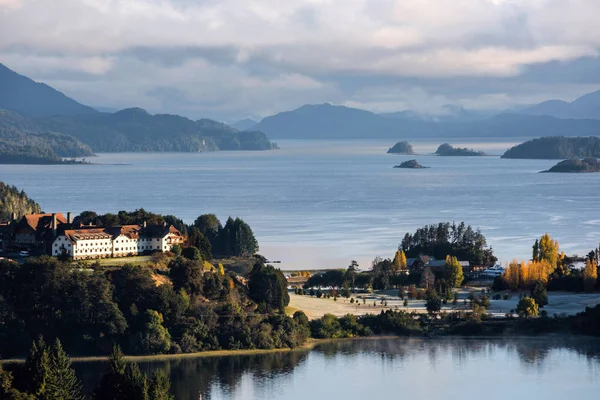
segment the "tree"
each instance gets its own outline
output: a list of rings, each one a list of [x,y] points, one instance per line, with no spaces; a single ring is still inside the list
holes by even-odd
[[[147,376],[142,374],[137,364],[125,361],[123,354],[118,346],[115,346],[109,358],[107,367],[94,393],[95,400],[113,400],[122,399],[145,400],[172,400],[173,396],[169,393],[171,384],[168,376],[162,372],[158,371],[153,375],[152,379],[148,380]]]
[[[169,274],[175,290],[178,291],[183,288],[188,294],[193,295],[202,294],[203,290],[203,281],[204,269],[202,264],[196,261],[187,260],[181,257],[179,257],[169,263]]]
[[[271,265],[265,265],[261,262],[257,262],[254,266],[248,278],[248,290],[250,298],[259,304],[263,303],[270,309],[283,311],[285,307],[289,304],[290,299],[287,289],[287,281],[281,270],[275,268]]]
[[[176,257],[181,256],[182,252],[182,247],[178,244],[176,244],[172,246],[171,250],[175,255]]]
[[[549,262],[552,270],[549,272],[551,273],[555,270],[558,264],[559,256],[559,249],[558,242],[551,239],[548,233],[545,233],[541,238],[539,242],[539,261],[545,260]]]
[[[538,306],[534,299],[530,297],[524,297],[518,302],[516,311],[519,316],[526,318],[537,316],[539,312]]]
[[[598,277],[598,268],[596,262],[593,258],[587,258],[583,272],[584,284],[584,289],[589,292],[593,290],[596,284]]]
[[[536,281],[535,285],[534,286],[531,290],[531,298],[533,298],[538,306],[543,309],[543,306],[548,304],[548,301],[547,290],[544,284],[540,281]]]
[[[50,363],[50,357],[47,346],[42,337],[40,336],[32,345],[28,356],[25,363],[25,369],[28,380],[28,387],[27,392],[37,397],[35,398],[44,396],[46,392],[48,382],[50,379],[51,368]]]
[[[447,257],[446,272],[447,278],[450,286],[455,287],[460,287],[460,286],[464,280],[464,276],[463,269],[460,263],[456,257]]]
[[[540,247],[539,242],[536,238],[536,240],[532,248],[533,248],[532,255],[532,261],[539,261],[540,259]]]
[[[82,386],[75,374],[75,372],[71,367],[71,360],[65,352],[58,338],[51,349],[50,362],[50,373],[48,377],[47,385],[45,393],[45,398],[49,400],[53,399],[58,400],[76,400],[83,399],[82,390]]]
[[[148,400],[173,400],[174,396],[170,393],[171,383],[169,378],[167,374],[161,371],[156,371],[153,375],[149,383],[148,388]]]
[[[441,311],[442,301],[438,294],[433,290],[432,290],[427,293],[426,302],[426,308],[428,312],[428,313],[432,314]]]
[[[351,288],[352,292],[354,292],[355,286],[355,280],[359,265],[358,265],[357,261],[353,260],[352,260],[347,270],[347,274],[349,278],[351,284]]]
[[[397,250],[393,261],[393,271],[394,275],[398,274],[398,273],[406,270],[407,268],[407,262],[405,252],[402,250]]]
[[[222,227],[221,223],[215,214],[205,214],[198,217],[194,222],[194,225],[213,245]]]
[[[154,310],[148,309],[145,314],[146,322],[144,329],[141,333],[141,341],[139,350],[144,354],[158,354],[165,353],[170,349],[171,343],[171,336],[167,328],[163,326],[164,320],[163,315]]]
[[[182,255],[189,260],[202,261],[202,255],[200,251],[197,247],[193,246],[191,246],[182,250]]]
[[[432,271],[430,267],[426,267],[423,272],[421,278],[421,287],[425,288],[427,290],[431,289],[434,287],[435,281],[435,276]]]

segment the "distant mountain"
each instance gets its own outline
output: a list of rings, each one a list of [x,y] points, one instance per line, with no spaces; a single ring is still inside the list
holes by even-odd
[[[229,125],[234,128],[241,131],[245,131],[253,129],[258,123],[258,122],[251,119],[244,119],[231,124],[229,124]]]
[[[600,91],[596,91],[582,96],[570,103],[560,100],[549,100],[522,110],[521,113],[531,115],[545,115],[560,118],[589,119],[600,119]]]
[[[40,131],[38,134],[29,130],[32,126],[25,118],[13,112],[0,109],[0,164],[52,164],[61,163],[63,158],[89,156],[93,154],[89,147],[73,137],[60,133]]]
[[[497,111],[487,110],[477,111],[467,110],[461,106],[451,105],[446,105],[442,107],[442,112],[436,114],[424,113],[411,110],[380,114],[381,116],[389,118],[404,119],[420,121],[439,122],[470,122],[485,119],[497,114]]]
[[[368,111],[342,106],[335,106],[327,103],[319,105],[306,105],[292,111],[282,112],[264,119],[254,127],[273,138],[317,139],[321,138],[328,139],[353,139],[402,137],[403,133],[412,132],[426,133],[428,127],[436,131],[427,133],[434,134],[440,131],[436,125],[426,122],[404,119],[388,118]]]
[[[251,131],[241,132],[222,123],[207,119],[193,121],[181,116],[164,114],[152,115],[140,108],[130,108],[112,114],[98,113],[92,115],[27,118],[7,111],[0,113],[0,127],[5,127],[22,132],[28,132],[31,137],[48,132],[58,132],[75,141],[84,143],[96,152],[145,151],[179,151],[188,152],[230,150],[264,150],[275,148],[263,132]]]
[[[26,116],[78,115],[89,115],[97,113],[95,109],[81,104],[58,91],[45,84],[36,82],[11,70],[2,64],[0,64],[0,108],[13,111]]]
[[[386,117],[363,110],[327,104],[320,105],[306,105],[292,111],[283,112],[264,119],[254,127],[273,138],[292,139],[341,139],[414,138],[425,137],[429,138],[490,137],[528,137],[551,136],[581,136],[600,135],[600,121],[580,119],[558,119],[553,117],[515,114],[502,114],[490,118],[468,122],[443,122],[423,121],[398,117]]]

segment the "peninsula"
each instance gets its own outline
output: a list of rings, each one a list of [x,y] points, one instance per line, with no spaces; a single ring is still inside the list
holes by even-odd
[[[527,159],[577,159],[589,157],[600,158],[600,137],[591,136],[589,137],[573,137],[556,136],[552,137],[543,137],[527,141],[511,148],[502,155],[502,158]]]

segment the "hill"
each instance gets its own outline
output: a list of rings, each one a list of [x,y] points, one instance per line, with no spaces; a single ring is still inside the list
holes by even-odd
[[[420,134],[427,133],[436,134],[438,130],[437,126],[433,123],[397,118],[388,118],[368,111],[342,106],[335,106],[327,103],[319,105],[305,105],[297,109],[280,113],[263,119],[255,128],[264,132],[272,138],[295,139],[354,139],[377,138],[392,138],[416,132]],[[436,132],[427,132],[428,127],[434,129]]]
[[[588,119],[600,119],[600,90],[583,95],[572,102],[567,102],[560,100],[549,100],[525,109],[520,112],[524,114],[537,115],[546,115],[561,118]]]
[[[181,116],[165,114],[153,115],[140,108],[130,108],[111,114],[100,114],[88,116],[65,116],[37,118],[32,123],[41,130],[61,132],[72,136],[87,144],[96,152],[135,151],[177,151],[190,152],[228,150],[266,150],[275,148],[263,132],[241,132],[225,124],[207,119],[195,121]]]
[[[600,137],[564,137],[543,137],[525,142],[513,147],[505,152],[502,158],[539,159],[565,159],[595,157],[600,157]]]
[[[328,104],[306,105],[294,110],[280,113],[263,119],[254,129],[264,132],[272,138],[295,139],[385,139],[402,137],[406,138],[481,137],[537,137],[542,133],[549,136],[587,136],[600,134],[600,120],[580,119],[560,119],[548,116],[512,114],[503,114],[485,119],[466,122],[439,122],[418,120],[406,115],[385,116],[358,109]]]
[[[36,82],[11,70],[2,64],[0,64],[0,108],[10,110],[26,116],[78,115],[90,115],[99,113],[94,109],[81,104],[49,86],[45,84]]]
[[[578,159],[574,159],[566,160],[560,162],[548,170],[541,172],[556,173],[581,173],[600,172],[600,162],[595,158],[587,158],[582,160]]]
[[[61,158],[76,157],[83,157],[93,155],[91,148],[71,136],[55,132],[39,131],[42,133],[36,133],[30,130],[33,126],[27,119],[15,113],[0,109],[0,164],[54,164],[63,162]]]
[[[24,192],[19,190],[14,186],[10,186],[0,181],[0,220],[6,220],[10,219],[12,213],[16,214],[17,220],[27,214],[36,213],[40,213],[41,209],[39,205],[28,197]]]
[[[229,124],[229,125],[234,128],[241,131],[252,130],[259,123],[251,119],[244,119],[231,124]]]

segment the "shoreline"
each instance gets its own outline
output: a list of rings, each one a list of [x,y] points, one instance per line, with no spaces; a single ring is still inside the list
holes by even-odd
[[[191,353],[144,355],[125,355],[124,359],[131,362],[144,362],[163,361],[183,359],[262,355],[305,351],[309,352],[315,349],[318,345],[330,343],[338,343],[358,341],[397,340],[420,340],[424,341],[437,340],[504,340],[559,339],[576,338],[580,339],[597,340],[594,336],[569,333],[545,333],[540,335],[532,334],[507,334],[498,336],[492,335],[443,335],[421,336],[379,335],[324,339],[309,339],[304,345],[294,348],[258,349],[224,350],[215,350]],[[110,357],[106,356],[80,356],[71,357],[71,363],[107,362]],[[6,364],[25,364],[26,358],[14,358],[12,359],[0,359],[0,366]]]

